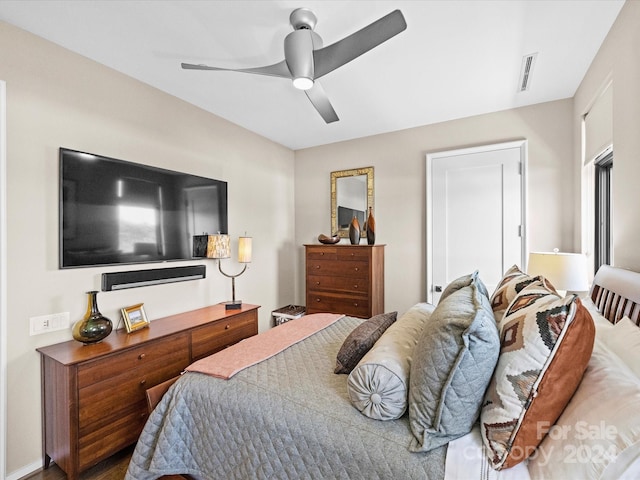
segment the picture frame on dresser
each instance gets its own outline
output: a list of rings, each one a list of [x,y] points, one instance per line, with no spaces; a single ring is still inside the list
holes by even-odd
[[[124,322],[127,333],[131,333],[146,327],[150,325],[143,307],[143,303],[142,303],[131,306],[122,308],[121,310],[122,318]]]

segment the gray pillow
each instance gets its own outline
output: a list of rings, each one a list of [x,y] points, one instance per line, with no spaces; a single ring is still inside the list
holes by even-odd
[[[479,276],[479,271],[477,270],[473,272],[473,273],[459,277],[448,284],[443,292],[440,297],[439,302],[441,302],[450,295],[454,292],[460,289],[473,283],[475,283],[480,291],[489,298],[489,294],[487,289],[485,285],[482,281]]]
[[[394,324],[390,326],[361,360],[349,375],[347,387],[351,403],[364,415],[377,420],[391,420],[401,417],[407,409],[410,366],[414,349],[429,318],[434,309],[434,305],[419,303],[402,315]]]
[[[369,350],[389,326],[395,322],[397,317],[397,312],[391,312],[377,315],[362,323],[349,334],[343,343],[337,355],[336,366],[334,372],[338,374],[344,373],[349,374],[361,359]]]
[[[473,281],[471,284],[452,293],[439,303],[430,318],[414,351],[410,374],[409,403],[409,417],[411,430],[415,438],[411,441],[410,450],[416,452],[425,452],[445,444],[469,432],[478,418],[485,391],[490,381],[499,356],[500,344],[498,331],[489,300]]]

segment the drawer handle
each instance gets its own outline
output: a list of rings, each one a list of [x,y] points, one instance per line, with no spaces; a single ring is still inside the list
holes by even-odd
[[[326,253],[322,252],[320,254],[321,256],[325,256],[323,255]]]
[[[356,255],[352,252],[351,255],[352,257]]]
[[[146,383],[146,379],[144,379],[139,382],[141,386],[144,386]]]
[[[359,271],[359,267],[355,267],[355,271]]]
[[[358,285],[356,284],[352,287],[355,289],[359,288],[358,287]]]
[[[320,269],[320,265],[316,265],[315,267],[316,269]]]
[[[228,324],[226,325],[225,326],[225,330],[228,330],[230,327],[230,325]]]
[[[320,285],[320,281],[316,281],[316,285],[320,286],[318,285]]]
[[[143,353],[139,355],[138,358],[139,360],[143,360],[146,356],[146,355],[147,354]]]
[[[357,302],[353,304],[355,305],[353,306],[358,307],[358,303]]]
[[[318,298],[317,297],[316,302],[320,302],[321,300],[322,299]]]

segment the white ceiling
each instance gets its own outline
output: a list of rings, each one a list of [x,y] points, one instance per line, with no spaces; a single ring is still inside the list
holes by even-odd
[[[244,1],[114,1],[0,0],[0,19],[6,21],[182,99],[292,149],[298,149],[548,101],[572,97],[623,4],[624,0],[434,1],[329,1],[319,0],[280,1],[268,0]],[[319,19],[315,30],[327,46],[399,7],[408,24],[407,30],[319,80],[341,120],[326,125],[303,93],[285,79],[231,72],[187,71],[180,69],[181,62],[240,68],[269,65],[284,60],[283,39],[292,29],[288,23],[290,11],[301,6],[312,9]],[[529,91],[518,94],[517,89],[523,55],[538,53]]]

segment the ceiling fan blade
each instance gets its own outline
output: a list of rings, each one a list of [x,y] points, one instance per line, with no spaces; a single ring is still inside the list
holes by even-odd
[[[371,24],[339,41],[321,49],[314,51],[315,73],[316,79],[328,73],[349,62],[386,41],[405,30],[407,26],[403,15],[400,10],[395,10]]]
[[[284,61],[268,66],[242,69],[235,69],[215,67],[201,64],[195,64],[181,63],[181,67],[184,69],[197,70],[228,71],[264,75],[291,79],[291,74],[287,66],[286,61]]]
[[[339,120],[339,119],[328,98],[323,88],[318,82],[314,82],[313,88],[304,91],[305,93],[313,105],[326,123],[331,123]]]

